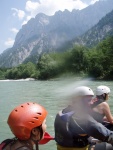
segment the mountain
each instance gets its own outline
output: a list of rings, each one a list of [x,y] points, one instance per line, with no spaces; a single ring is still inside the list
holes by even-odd
[[[41,54],[45,52],[49,52],[60,51],[65,44],[66,44],[68,45],[66,47],[67,49],[69,45],[68,43],[73,39],[81,35],[91,28],[93,26],[98,23],[98,21],[113,9],[112,0],[102,0],[97,2],[93,5],[91,5],[84,9],[80,10],[74,10],[70,13],[67,9],[63,12],[59,11],[55,13],[56,14],[52,16],[48,16],[46,15],[41,13],[36,16],[36,17],[31,19],[26,25],[23,25],[19,32],[17,34],[13,47],[3,52],[0,56],[0,67],[12,67],[28,61],[31,61],[36,63]]]
[[[76,44],[88,46],[90,47],[96,45],[101,41],[107,37],[109,36],[113,36],[113,10],[104,17],[93,27],[84,34],[82,36],[78,37],[74,40],[74,44],[76,45]]]

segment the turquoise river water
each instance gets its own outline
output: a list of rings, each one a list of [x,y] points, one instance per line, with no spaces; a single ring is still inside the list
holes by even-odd
[[[12,138],[13,136],[7,124],[7,119],[10,112],[13,108],[22,103],[31,101],[39,103],[44,106],[45,106],[48,111],[47,124],[47,132],[54,136],[54,120],[56,113],[64,107],[66,106],[69,101],[68,96],[72,93],[74,88],[80,85],[84,85],[90,87],[95,91],[96,86],[100,85],[104,85],[109,86],[111,90],[110,97],[109,101],[108,102],[110,105],[111,111],[113,114],[113,81],[93,81],[89,79],[86,79],[82,80],[79,78],[73,78],[75,77],[68,79],[67,78],[63,79],[58,79],[47,81],[0,81],[0,141],[2,141],[7,138]],[[40,145],[40,150],[48,149],[49,150],[55,150],[56,146],[55,141],[51,141],[45,145]]]

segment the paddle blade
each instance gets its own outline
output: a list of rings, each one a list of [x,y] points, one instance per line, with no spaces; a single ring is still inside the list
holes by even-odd
[[[44,137],[43,139],[39,141],[39,144],[45,144],[49,142],[50,140],[54,140],[54,139],[49,133],[45,132]]]

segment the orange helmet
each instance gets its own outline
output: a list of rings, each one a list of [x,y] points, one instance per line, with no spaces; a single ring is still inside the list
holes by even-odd
[[[22,104],[16,107],[10,114],[8,118],[8,121],[7,122],[11,130],[16,137],[22,140],[26,140],[30,138],[31,130],[36,127],[40,126],[43,122],[47,115],[47,110],[46,112],[45,108],[40,105],[36,103],[31,102],[27,102],[27,103]]]

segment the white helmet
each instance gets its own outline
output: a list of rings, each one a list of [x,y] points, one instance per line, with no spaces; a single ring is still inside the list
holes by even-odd
[[[110,88],[106,86],[101,86],[103,85],[99,86],[96,88],[96,95],[98,95],[98,96],[103,94],[106,93],[104,94],[109,94],[110,92]]]
[[[93,90],[88,87],[85,86],[81,86],[76,88],[75,89],[74,95],[77,96],[88,96],[86,95],[94,96],[94,92],[92,91]]]

